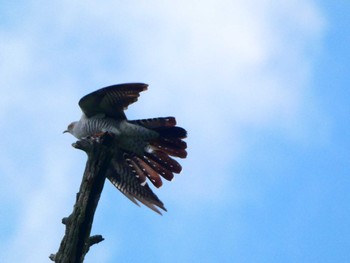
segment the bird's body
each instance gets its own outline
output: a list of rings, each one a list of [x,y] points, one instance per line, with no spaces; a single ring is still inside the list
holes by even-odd
[[[90,136],[94,136],[108,132],[113,134],[115,139],[114,154],[111,164],[106,176],[118,189],[132,201],[137,204],[137,200],[141,202],[156,212],[160,213],[156,206],[166,210],[163,204],[153,192],[146,182],[147,177],[157,188],[162,185],[161,176],[170,181],[173,177],[173,173],[179,173],[182,167],[173,159],[170,156],[185,158],[187,154],[186,150],[187,144],[182,140],[187,135],[185,130],[176,126],[175,117],[158,118],[128,121],[124,113],[124,109],[130,104],[136,101],[140,92],[146,90],[147,85],[140,83],[131,83],[111,86],[98,90],[85,96],[79,101],[79,105],[83,111],[83,115],[79,121],[72,122],[68,127],[67,131],[77,138],[80,139]]]
[[[79,139],[90,136],[96,134],[102,133],[107,131],[116,135],[117,137],[120,133],[120,123],[122,122],[115,119],[106,117],[104,114],[96,115],[89,118],[84,114],[83,114],[78,122],[74,122],[74,125],[72,131],[72,135]]]
[[[155,132],[139,125],[133,124],[125,120],[118,120],[102,115],[97,115],[87,118],[84,113],[81,118],[74,126],[72,134],[79,139],[93,135],[102,134],[108,132],[115,135],[116,140],[117,144],[120,148],[125,150],[130,151],[141,154],[144,150],[147,144],[144,142],[157,138],[158,134]]]

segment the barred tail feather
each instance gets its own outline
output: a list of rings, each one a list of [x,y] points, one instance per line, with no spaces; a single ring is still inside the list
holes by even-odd
[[[136,156],[133,156],[133,160],[137,165],[146,175],[150,180],[154,186],[158,188],[162,186],[162,181],[160,176],[157,171],[147,164],[147,160],[146,162],[142,157],[140,158]]]
[[[158,163],[158,162],[152,159],[152,155],[150,154],[145,154],[142,158],[151,168],[164,178],[169,181],[171,181],[172,180],[174,176],[171,170],[168,169],[161,164],[163,163]]]
[[[159,151],[154,150],[154,151],[150,153],[146,153],[146,156],[155,161],[162,166],[168,170],[174,173],[180,173],[182,169],[181,165],[175,160],[168,156],[166,153]]]
[[[182,139],[187,137],[187,133],[186,130],[180,127],[176,126],[172,127],[161,127],[153,129],[154,131],[158,132],[161,138],[178,138]]]
[[[187,151],[184,149],[179,149],[173,146],[163,142],[159,140],[155,140],[149,143],[151,145],[153,149],[160,151],[168,155],[181,158],[186,158],[187,156]]]
[[[130,159],[127,160],[127,161],[132,171],[136,178],[138,178],[140,183],[142,186],[146,184],[147,173],[141,169],[134,160]]]
[[[152,200],[147,200],[140,196],[131,194],[127,190],[123,189],[124,190],[120,189],[120,184],[116,179],[116,178],[112,176],[108,176],[109,181],[123,194],[131,201],[136,205],[139,206],[138,200],[140,202],[155,212],[161,215],[163,215],[162,214],[157,207],[161,208],[162,210],[167,211],[163,204],[160,200],[156,201]],[[147,191],[152,191],[149,187],[148,185],[144,185],[147,186]]]
[[[147,119],[135,120],[129,121],[130,123],[137,124],[149,129],[154,129],[162,127],[172,127],[176,125],[176,119],[173,117],[161,117],[157,118],[151,118]]]
[[[162,215],[162,213],[158,210],[156,205],[144,199],[140,198],[136,196],[133,196],[127,193],[123,193],[126,197],[138,206],[141,206],[136,202],[138,201],[140,202],[158,214]],[[163,205],[161,208],[162,209],[165,211],[167,211]]]
[[[169,145],[169,147],[172,147],[178,149],[186,149],[187,147],[187,143],[181,139],[179,138],[165,138],[161,137],[157,140],[162,144]]]
[[[151,181],[156,187],[160,187],[162,183],[161,177],[169,181],[174,178],[174,173],[180,173],[182,169],[181,165],[170,156],[182,158],[186,158],[187,154],[186,147],[187,149],[187,143],[182,140],[188,136],[186,130],[180,127],[176,126],[176,119],[173,117],[167,117],[161,118],[157,118],[137,120],[130,121],[130,123],[142,126],[158,133],[158,137],[149,141],[149,146],[142,155],[136,155],[132,157],[135,166],[137,166],[138,174],[141,174],[141,170]],[[140,175],[140,179],[145,177]]]
[[[142,203],[157,213],[161,214],[158,208],[167,211],[164,205],[154,193],[146,182],[142,186],[140,183],[140,178],[135,177],[137,170],[137,166],[133,166],[130,156],[125,152],[121,161],[118,157],[112,159],[111,165],[107,172],[106,176],[116,188],[122,192],[127,198],[137,205],[139,205],[137,201]],[[128,159],[129,160],[128,165],[125,165],[125,161]]]
[[[131,123],[139,125],[157,132],[159,135],[159,137],[151,141],[150,144],[153,148],[161,151],[167,154],[175,157],[186,158],[187,154],[186,150],[187,144],[182,139],[186,138],[187,134],[186,130],[180,127],[176,126],[176,119],[173,117],[163,117],[165,118],[158,117],[160,118],[155,118],[130,121]]]

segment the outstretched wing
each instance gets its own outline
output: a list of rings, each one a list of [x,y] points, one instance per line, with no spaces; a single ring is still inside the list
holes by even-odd
[[[158,118],[137,120],[129,121],[129,123],[145,127],[158,133],[158,137],[154,138],[147,142],[147,146],[144,152],[140,154],[120,149],[116,151],[107,174],[107,178],[127,197],[133,202],[138,205],[138,201],[142,203],[154,211],[160,214],[158,207],[166,211],[163,204],[153,192],[147,183],[147,177],[154,186],[158,188],[162,186],[162,178],[170,181],[174,178],[174,174],[180,173],[182,169],[181,165],[172,157],[186,158],[187,154],[187,144],[183,139],[187,136],[187,132],[183,128],[176,126],[176,121],[174,117],[167,117],[163,118]]]
[[[114,186],[133,202],[137,205],[139,205],[137,201],[142,203],[160,215],[161,213],[158,208],[160,208],[165,211],[166,211],[163,203],[159,199],[153,192],[146,182],[142,183],[137,173],[134,169],[134,167],[131,167],[127,160],[129,158],[126,152],[121,156],[116,156],[112,159],[111,164],[107,172],[106,176]]]
[[[147,90],[148,85],[141,83],[128,83],[122,84],[114,85],[102,88],[87,95],[80,99],[79,104],[80,107],[84,113],[88,118],[98,114],[104,114],[109,117],[120,119],[126,119],[124,111],[129,105],[137,101],[140,92]]]

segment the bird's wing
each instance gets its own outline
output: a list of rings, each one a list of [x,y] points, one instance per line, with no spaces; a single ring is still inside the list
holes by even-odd
[[[136,173],[128,164],[124,158],[119,158],[122,156],[115,156],[112,160],[110,167],[107,172],[106,176],[114,186],[133,202],[138,205],[138,201],[142,203],[160,215],[161,213],[158,208],[160,208],[166,212],[166,210],[163,203],[159,199],[153,192],[146,182],[142,183],[142,182]]]
[[[127,106],[137,101],[140,92],[147,90],[148,85],[141,83],[128,83],[122,84],[114,85],[102,88],[87,95],[80,99],[79,104],[80,107],[84,113],[88,118],[98,114],[104,114],[107,116],[120,119],[126,119],[124,112]]]

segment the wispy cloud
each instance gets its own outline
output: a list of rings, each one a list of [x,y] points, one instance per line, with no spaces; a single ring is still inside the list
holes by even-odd
[[[58,230],[57,223],[64,214],[69,212],[84,164],[84,155],[69,148],[72,138],[61,137],[60,133],[70,121],[79,117],[78,99],[86,93],[101,86],[119,82],[134,81],[143,81],[151,85],[149,91],[143,94],[139,103],[131,106],[128,115],[132,118],[172,115],[177,116],[179,124],[189,130],[189,157],[184,163],[184,176],[178,178],[179,182],[161,192],[168,202],[185,204],[187,200],[216,203],[232,197],[234,176],[227,171],[239,160],[240,153],[246,150],[244,132],[248,129],[266,130],[273,129],[288,136],[293,134],[294,124],[305,120],[303,114],[309,102],[305,97],[308,93],[307,87],[310,80],[313,55],[321,37],[324,23],[313,1],[238,1],[165,2],[159,1],[132,3],[101,2],[89,1],[79,5],[68,1],[38,6],[34,2],[29,6],[30,10],[13,32],[1,28],[1,88],[7,95],[0,98],[0,124],[2,128],[9,127],[4,134],[10,139],[12,135],[22,144],[11,148],[13,141],[9,140],[5,145],[9,150],[1,154],[0,166],[6,183],[1,185],[1,190],[15,185],[16,198],[6,199],[19,201],[17,217],[7,240],[0,241],[12,254],[9,258],[27,262],[40,262],[45,260],[42,256],[54,251],[64,228]],[[181,196],[178,191],[176,184],[181,184]],[[16,251],[19,246],[21,251],[20,256]],[[32,242],[40,237],[41,242]]]

